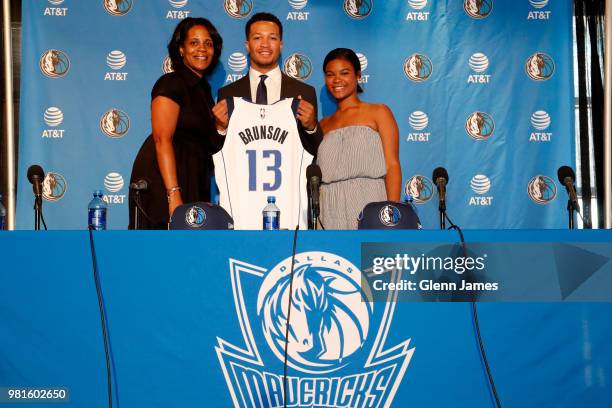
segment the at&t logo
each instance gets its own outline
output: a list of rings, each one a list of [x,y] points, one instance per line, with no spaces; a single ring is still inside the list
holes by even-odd
[[[484,195],[488,193],[491,187],[491,181],[486,175],[478,174],[472,178],[470,182],[470,186],[473,192],[477,194],[477,196],[473,196],[469,198],[469,206],[488,206],[492,205],[493,197]]]
[[[128,115],[124,112],[118,109],[114,108],[101,115],[100,123],[100,127],[103,132],[108,136],[112,138],[118,138],[122,137],[128,133],[130,125],[130,121]]]
[[[409,119],[409,123],[413,130],[417,132],[412,132],[408,134],[407,141],[414,142],[429,142],[430,132],[421,132],[428,127],[429,120],[428,116],[425,112],[419,111],[415,111],[410,114]]]
[[[477,19],[482,19],[488,17],[492,10],[493,6],[492,0],[464,0],[464,9],[466,13],[472,18]]]
[[[58,129],[56,128],[62,124],[64,117],[63,112],[57,107],[50,107],[45,110],[43,117],[45,124],[50,128],[44,129],[41,136],[42,138],[59,139],[63,138],[65,129]]]
[[[43,14],[45,16],[62,16],[62,17],[67,15],[68,8],[66,7],[56,7],[60,5],[65,1],[63,0],[48,0],[48,1],[53,7],[46,7]]]
[[[432,198],[434,190],[432,181],[426,177],[421,175],[415,175],[409,179],[405,186],[404,190],[405,194],[410,196],[415,204],[422,204],[428,202]]]
[[[126,65],[127,59],[126,55],[121,51],[115,50],[107,54],[106,61],[108,67],[114,71],[106,72],[104,78],[105,81],[123,81],[127,80],[128,72],[117,72],[120,70]]]
[[[306,11],[301,11],[307,6],[308,0],[288,0],[289,5],[295,10],[299,11],[289,11],[286,20],[301,21],[307,21],[309,16],[310,12]]]
[[[168,10],[166,14],[166,19],[183,19],[189,16],[192,11],[184,10],[182,9],[187,5],[189,0],[168,0],[169,4],[173,7],[173,10]]]
[[[530,78],[536,81],[543,81],[547,80],[551,78],[553,74],[555,69],[555,65],[553,59],[548,55],[543,53],[537,52],[528,58],[525,64],[525,70]]]
[[[242,19],[248,16],[251,12],[253,8],[252,0],[224,0],[224,8],[227,14],[234,18]]]
[[[133,0],[102,0],[104,8],[110,15],[115,16],[123,16],[127,14],[131,9]]]
[[[231,74],[228,74],[226,78],[226,83],[233,82],[243,77],[244,75],[244,71],[247,67],[247,57],[243,53],[239,52],[235,52],[230,55],[227,62],[227,66],[235,73]]]
[[[298,53],[294,53],[287,58],[284,63],[284,72],[288,75],[294,78],[299,80],[304,81],[309,78],[312,72],[312,64],[310,60],[307,56]]]
[[[173,72],[172,64],[171,60],[169,56],[166,56],[163,61],[162,64],[162,71],[166,74]]]
[[[105,177],[103,182],[106,190],[111,193],[116,193],[122,190],[124,186],[124,180],[121,174],[117,172],[109,172]],[[125,194],[105,194],[103,198],[104,201],[109,204],[123,204],[125,199]]]
[[[43,74],[51,78],[57,78],[65,76],[68,72],[70,68],[70,61],[67,55],[63,51],[55,49],[51,49],[42,54],[39,62],[39,66]]]
[[[465,124],[465,128],[468,135],[474,139],[479,140],[485,140],[491,137],[494,133],[495,125],[493,118],[488,113],[476,111],[471,114],[467,119]]]
[[[551,119],[548,113],[542,110],[539,110],[534,112],[531,116],[531,124],[536,131],[531,133],[529,140],[531,142],[550,142],[552,137],[552,133],[548,132],[544,132],[544,130],[548,129],[551,123]]]
[[[372,11],[373,7],[373,0],[344,0],[343,7],[346,14],[350,17],[356,19],[362,19],[368,17]]]
[[[530,5],[537,10],[530,10],[527,16],[527,20],[550,20],[551,10],[540,10],[548,5],[548,0],[529,0]]]
[[[546,176],[542,175],[537,175],[530,180],[527,187],[527,191],[529,196],[535,203],[544,205],[549,203],[555,199],[557,193],[557,189],[556,185],[552,179]]]
[[[414,53],[405,60],[403,67],[404,72],[408,79],[412,80],[410,81],[421,82],[426,81],[431,75],[433,71],[433,65],[430,59],[426,55]]]
[[[366,56],[364,54],[357,52],[356,54],[358,58],[360,63],[361,77],[358,82],[361,84],[368,83],[369,79],[369,74],[364,74],[364,71],[367,69],[368,65],[368,60]]]
[[[473,72],[477,73],[468,75],[467,83],[476,84],[486,84],[490,83],[491,75],[483,73],[487,71],[489,65],[489,61],[486,55],[482,53],[478,52],[473,54],[469,59],[468,63]]]
[[[360,408],[390,406],[414,351],[409,345],[409,340],[400,339],[397,346],[389,348],[387,337],[392,336],[389,327],[395,306],[395,297],[388,302],[372,302],[368,281],[362,278],[361,271],[348,260],[332,253],[312,251],[296,254],[292,284],[294,301],[287,336],[285,329],[288,320],[286,302],[289,289],[292,260],[290,256],[269,269],[234,259],[229,260],[232,290],[244,343],[235,345],[219,337],[216,351],[235,407],[253,407],[308,406]],[[285,342],[287,345],[287,364],[292,370],[287,382],[288,390],[283,394],[282,363],[284,359]],[[244,287],[259,288],[258,292],[244,291]]]
[[[429,11],[424,12],[419,10],[422,10],[427,6],[428,0],[408,0],[409,5],[413,10],[417,10],[419,11],[412,11],[408,12],[406,19],[408,21],[428,21],[430,13]]]
[[[61,200],[65,194],[67,190],[67,183],[65,179],[61,174],[53,172],[48,172],[45,177],[43,181],[42,188],[42,194],[44,199],[51,202]]]

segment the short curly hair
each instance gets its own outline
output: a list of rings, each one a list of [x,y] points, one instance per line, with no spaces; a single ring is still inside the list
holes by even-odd
[[[208,19],[199,17],[197,18],[187,17],[178,23],[169,42],[167,47],[169,56],[172,63],[172,68],[175,70],[183,65],[183,59],[180,54],[180,48],[185,40],[190,29],[195,26],[202,26],[206,28],[213,42],[214,54],[211,63],[205,71],[204,74],[210,73],[217,65],[221,54],[223,41],[219,33],[213,24]]]

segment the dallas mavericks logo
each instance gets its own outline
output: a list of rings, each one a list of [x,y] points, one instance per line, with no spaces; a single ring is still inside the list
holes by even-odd
[[[467,14],[471,17],[475,19],[482,19],[487,17],[491,12],[493,7],[492,0],[464,0],[464,9]]]
[[[528,58],[525,64],[525,70],[529,77],[534,80],[539,81],[544,81],[549,79],[553,74],[555,69],[555,65],[553,59],[549,56],[545,54],[541,53],[535,53]]]
[[[433,69],[433,65],[430,59],[426,56],[422,54],[417,54],[415,53],[406,59],[403,67],[405,75],[412,81],[421,82],[425,81],[431,76]]]
[[[234,18],[243,18],[249,15],[253,8],[252,0],[224,0],[224,8],[227,14]]]
[[[131,10],[132,6],[132,0],[103,0],[103,5],[105,9],[110,15],[117,16],[123,16],[127,14]]]
[[[428,201],[432,198],[434,189],[433,184],[427,177],[420,175],[415,175],[409,179],[405,186],[405,194],[410,195],[413,199],[415,204],[422,204]]]
[[[120,191],[124,186],[124,180],[121,174],[116,172],[109,172],[105,177],[103,182],[105,187],[109,192],[114,193]]]
[[[379,211],[379,218],[382,224],[386,226],[396,226],[399,222],[401,218],[401,213],[398,208],[392,205],[386,205]]]
[[[477,140],[485,140],[492,136],[494,132],[495,126],[494,120],[488,113],[482,112],[477,112],[472,113],[467,119],[465,125],[466,132],[473,138]]]
[[[390,406],[414,351],[405,339],[397,345],[386,345],[397,293],[390,293],[388,302],[372,303],[370,289],[358,268],[346,259],[331,253],[312,251],[295,255],[291,316],[287,338],[287,304],[289,296],[291,257],[286,258],[270,270],[230,258],[231,281],[240,327],[245,344],[237,346],[219,338],[216,350],[235,407],[278,407],[284,404],[283,381],[284,347],[288,344],[287,363],[292,369],[287,379],[287,406],[316,406],[357,408]],[[260,287],[257,295],[242,290],[247,288]],[[257,348],[258,343],[268,346]]]
[[[372,0],[344,0],[344,12],[352,18],[358,19],[362,19],[368,17],[371,12],[373,7]]]
[[[48,77],[55,78],[62,77],[66,75],[70,68],[70,61],[67,55],[62,51],[55,49],[50,49],[44,53],[41,57],[39,62],[39,66],[43,74]]]
[[[312,72],[312,66],[311,62],[307,56],[298,53],[294,53],[287,58],[284,63],[284,70],[286,74],[296,79],[303,81],[309,78]]]
[[[186,211],[185,219],[185,223],[191,227],[196,228],[200,227],[204,224],[206,219],[206,215],[205,211],[201,208],[197,206],[193,206]]]
[[[168,73],[174,72],[171,60],[169,56],[166,56],[163,61],[162,66],[162,71],[167,74]]]
[[[100,127],[103,132],[108,136],[112,138],[119,138],[123,136],[128,132],[130,125],[130,121],[128,115],[124,112],[118,109],[111,109],[104,114],[101,118],[100,123]]]
[[[547,204],[554,200],[556,196],[557,192],[557,187],[553,180],[548,177],[541,175],[537,175],[530,180],[527,188],[529,197],[537,204]]]
[[[42,192],[43,198],[49,201],[58,201],[64,196],[67,189],[67,184],[65,178],[60,174],[58,173],[48,172],[45,177],[42,184]]]

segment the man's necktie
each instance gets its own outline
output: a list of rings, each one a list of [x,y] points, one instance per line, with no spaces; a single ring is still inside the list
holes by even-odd
[[[259,104],[267,104],[267,89],[265,83],[265,79],[269,76],[265,75],[260,75],[260,81],[257,88],[256,95],[256,103]]]

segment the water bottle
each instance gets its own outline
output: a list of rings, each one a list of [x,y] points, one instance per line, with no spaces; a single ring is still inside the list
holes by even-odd
[[[2,196],[0,193],[0,230],[4,230],[7,228],[6,221],[6,216],[7,212],[6,209],[2,203]]]
[[[94,230],[106,230],[107,214],[107,205],[102,199],[104,193],[100,190],[96,190],[93,194],[93,198],[90,202],[88,206],[88,225]]]
[[[280,224],[280,209],[276,206],[275,201],[276,201],[274,196],[268,196],[267,199],[268,204],[264,208],[262,212],[263,216],[263,230],[279,230]]]

